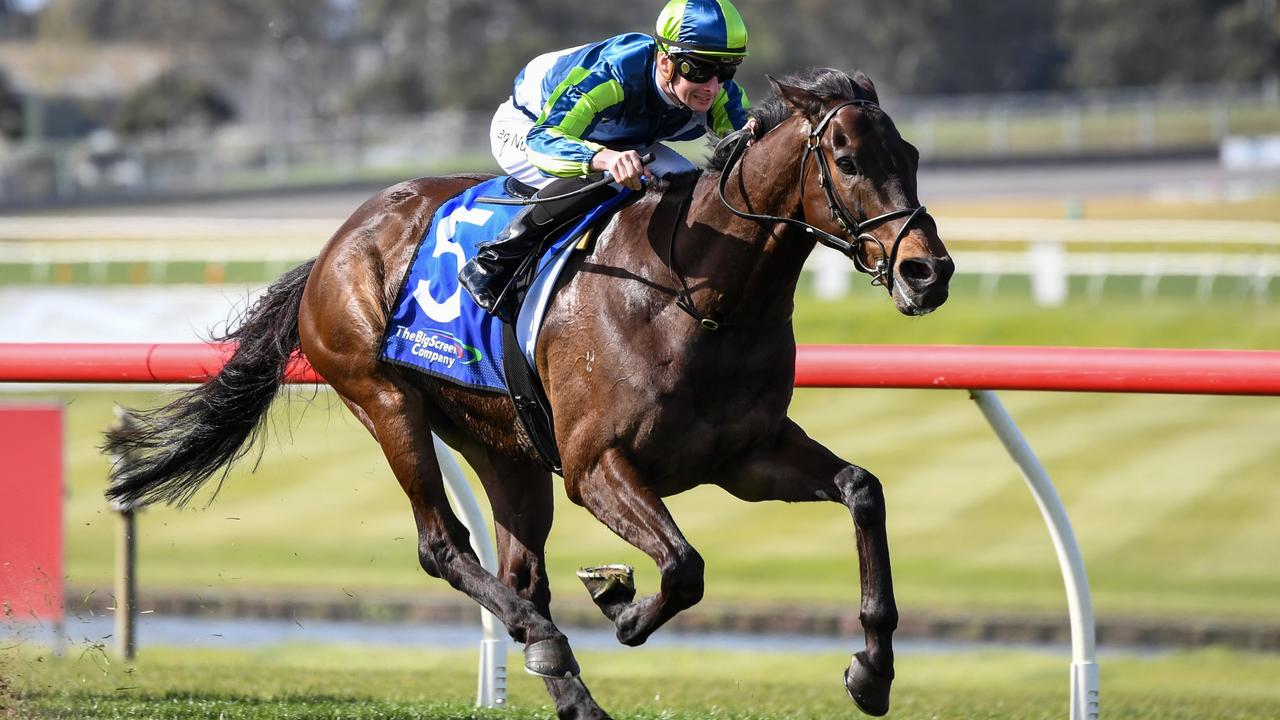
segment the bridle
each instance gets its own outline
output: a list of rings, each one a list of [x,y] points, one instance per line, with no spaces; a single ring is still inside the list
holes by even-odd
[[[871,284],[883,286],[892,293],[894,282],[894,268],[900,244],[916,221],[923,217],[930,217],[924,205],[911,208],[903,208],[859,221],[855,219],[835,190],[828,159],[820,140],[833,118],[840,110],[852,105],[879,106],[871,100],[848,100],[830,109],[810,131],[800,166],[801,197],[803,197],[805,172],[810,155],[815,156],[820,176],[819,181],[825,195],[831,217],[853,241],[836,236],[801,220],[770,215],[745,212],[732,206],[724,194],[732,170],[745,153],[750,135],[749,131],[741,131],[725,138],[726,142],[736,136],[736,142],[722,171],[718,186],[719,199],[731,212],[742,218],[763,222],[788,224],[802,228],[819,242],[851,258],[858,270],[872,276]],[[869,231],[887,222],[902,217],[906,217],[889,249]],[[868,242],[876,244],[880,252],[873,266],[868,266],[860,257],[861,248]]]

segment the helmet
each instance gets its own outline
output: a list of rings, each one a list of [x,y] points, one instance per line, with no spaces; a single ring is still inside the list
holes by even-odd
[[[741,16],[730,0],[670,0],[659,15],[656,25],[656,38],[660,49],[673,54],[686,53],[711,56],[723,60],[742,59],[747,53],[747,32]]]

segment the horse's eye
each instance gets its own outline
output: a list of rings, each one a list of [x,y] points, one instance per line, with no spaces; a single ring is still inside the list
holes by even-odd
[[[836,166],[843,172],[850,175],[855,175],[860,174],[858,166],[851,156],[846,155],[836,158]]]

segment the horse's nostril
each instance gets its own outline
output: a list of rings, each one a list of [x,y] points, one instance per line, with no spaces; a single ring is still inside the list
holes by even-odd
[[[919,287],[931,284],[936,277],[933,258],[927,259],[910,259],[902,261],[900,268],[901,275],[913,285]]]

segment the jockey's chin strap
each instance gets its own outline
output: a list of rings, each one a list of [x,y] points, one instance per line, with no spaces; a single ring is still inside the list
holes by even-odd
[[[819,141],[832,119],[840,110],[851,105],[878,105],[870,100],[849,100],[830,109],[809,133],[800,168],[801,194],[802,198],[805,172],[810,155],[816,156],[820,175],[820,183],[825,195],[831,217],[851,240],[839,237],[801,220],[770,215],[750,213],[733,207],[727,199],[725,193],[731,171],[745,153],[751,134],[742,131],[726,137],[725,142],[736,136],[736,143],[722,171],[718,186],[719,199],[731,212],[742,218],[764,222],[788,224],[802,228],[819,242],[851,258],[858,270],[872,276],[872,285],[882,285],[892,293],[894,280],[894,269],[899,246],[918,218],[929,217],[925,206],[895,210],[857,222],[836,191],[826,153]],[[886,222],[906,216],[889,250],[870,231]],[[860,256],[862,245],[873,242],[880,250],[874,266],[868,266]]]
[[[692,109],[681,100],[675,90],[674,85],[674,78],[675,74],[674,69],[670,74],[665,77],[664,81],[666,85],[665,91],[678,109],[691,111]]]

